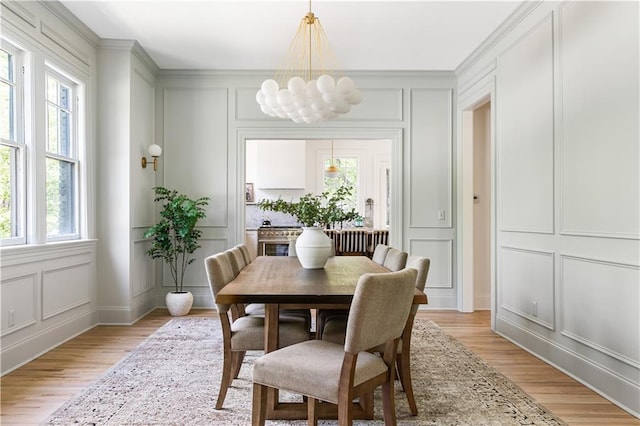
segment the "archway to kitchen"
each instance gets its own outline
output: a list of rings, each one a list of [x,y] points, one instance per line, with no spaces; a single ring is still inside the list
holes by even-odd
[[[365,213],[365,199],[372,198],[377,205],[374,228],[389,228],[389,243],[396,246],[401,246],[402,236],[401,216],[402,196],[402,134],[400,130],[339,129],[286,129],[238,130],[236,190],[237,198],[237,241],[245,241],[245,230],[250,229],[249,238],[257,238],[254,230],[261,225],[264,212],[259,211],[253,202],[246,202],[248,188],[250,200],[256,201],[261,198],[276,198],[280,195],[286,199],[296,198],[304,193],[321,191],[323,186],[322,172],[323,168],[323,160],[330,152],[331,140],[334,144],[334,153],[348,156],[358,151],[363,152],[363,145],[369,153],[367,162],[375,163],[367,166],[366,178],[379,180],[375,185],[359,185],[358,211]],[[273,173],[283,175],[279,171],[288,165],[278,164],[278,154],[274,149],[267,159],[265,146],[272,145],[285,150],[288,143],[289,151],[284,157],[296,156],[290,151],[296,151],[307,158],[305,162],[312,170],[306,170],[302,174],[307,177],[304,183],[294,182],[274,185],[271,189],[263,188],[246,178],[255,179],[256,170],[247,169],[247,165],[254,165],[259,161],[263,165],[273,166]],[[285,177],[300,174],[300,161],[290,165],[291,173],[284,173]],[[277,214],[265,216],[277,225],[280,218]],[[248,241],[248,245],[257,246],[257,241]],[[257,155],[257,146],[261,147],[261,153]],[[380,155],[371,154],[372,151],[384,153]],[[296,143],[306,147],[302,150]],[[277,190],[275,186],[286,187]],[[254,157],[260,155],[259,160]],[[388,192],[389,197],[384,196]]]

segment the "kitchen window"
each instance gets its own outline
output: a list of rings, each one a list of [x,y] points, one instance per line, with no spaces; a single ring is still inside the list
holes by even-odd
[[[358,205],[359,159],[357,156],[344,156],[342,157],[335,157],[333,161],[339,171],[339,175],[334,178],[324,177],[324,191],[332,191],[342,186],[347,186],[352,188],[352,194],[345,202],[345,208],[348,210],[352,208],[358,211]],[[324,158],[324,171],[331,165],[331,158]]]

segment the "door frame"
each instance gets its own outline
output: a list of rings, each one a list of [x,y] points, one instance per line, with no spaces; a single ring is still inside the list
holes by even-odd
[[[229,194],[244,194],[246,141],[250,139],[348,139],[352,140],[361,139],[365,140],[382,139],[391,140],[391,198],[389,230],[390,234],[390,244],[400,247],[404,238],[403,214],[404,196],[402,189],[403,185],[404,169],[403,164],[405,142],[402,129],[390,128],[383,129],[357,128],[246,128],[238,129],[232,140],[236,143],[234,151],[235,155],[236,172],[235,176],[230,175]],[[229,200],[230,204],[235,206],[236,233],[235,238],[239,242],[244,241],[245,223],[245,204],[244,197],[238,197],[233,200]]]
[[[458,139],[458,189],[457,193],[458,209],[458,273],[460,285],[458,291],[458,310],[462,312],[474,312],[474,220],[474,205],[473,201],[474,189],[473,111],[491,101],[490,112],[491,116],[490,146],[491,158],[490,182],[491,236],[490,249],[491,327],[495,329],[496,295],[496,196],[495,190],[496,176],[496,160],[495,156],[496,136],[496,124],[495,78],[491,76],[459,96],[458,115],[460,126],[460,135]]]

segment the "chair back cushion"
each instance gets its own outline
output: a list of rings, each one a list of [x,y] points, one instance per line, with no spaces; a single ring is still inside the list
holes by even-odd
[[[230,260],[235,273],[237,269],[238,274],[247,264],[245,261],[244,257],[240,248],[236,246],[228,250],[231,255]]]
[[[387,245],[383,244],[377,244],[375,247],[372,257],[373,261],[380,265],[383,265],[389,248]]]
[[[405,268],[408,255],[406,252],[393,248],[389,248],[383,264],[384,266],[392,271],[398,271]]]
[[[215,302],[218,292],[221,290],[230,282],[235,278],[227,253],[223,252],[208,257],[204,260],[207,276],[214,300]],[[215,304],[219,312],[227,312],[230,306]]]
[[[356,353],[370,349],[393,339],[400,337],[405,326],[412,304],[417,273],[415,269],[410,268],[395,272],[372,274],[364,274],[359,280],[355,292],[348,319],[344,350],[351,353]]]
[[[250,253],[248,247],[244,244],[239,244],[235,247],[238,247],[240,250],[244,258],[245,264],[247,265],[251,263],[252,261]]]
[[[416,288],[422,291],[424,291],[429,270],[430,266],[430,259],[419,256],[413,255],[407,258],[406,267],[416,269],[418,272],[415,285]]]

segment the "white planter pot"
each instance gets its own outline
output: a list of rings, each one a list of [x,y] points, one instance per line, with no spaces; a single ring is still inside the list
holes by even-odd
[[[324,267],[328,259],[331,255],[331,250],[332,240],[324,233],[322,228],[318,227],[303,227],[303,231],[296,241],[296,254],[303,268],[310,269],[320,269]]]
[[[173,316],[183,316],[188,314],[192,306],[193,302],[193,295],[188,291],[186,292],[177,293],[175,292],[170,292],[166,294],[165,301],[170,314]]]

